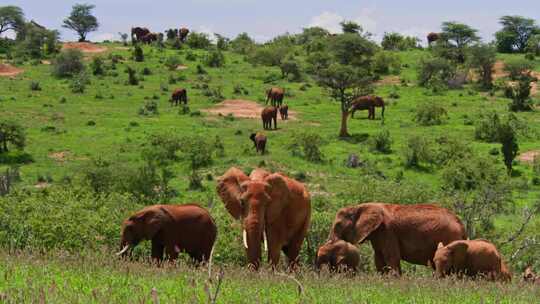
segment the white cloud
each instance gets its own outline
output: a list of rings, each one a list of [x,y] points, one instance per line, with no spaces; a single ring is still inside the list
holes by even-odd
[[[321,14],[312,18],[308,26],[311,27],[320,27],[325,29],[333,33],[338,33],[341,31],[341,27],[340,23],[345,19],[342,16],[336,13],[326,11]]]
[[[374,8],[363,8],[358,16],[353,19],[353,21],[361,25],[365,31],[367,31],[375,34],[377,29],[377,23],[373,17],[375,10]]]
[[[212,27],[203,25],[202,25],[198,27],[197,32],[207,34],[210,40],[214,43],[218,40],[217,39],[215,35],[215,31],[212,30]]]

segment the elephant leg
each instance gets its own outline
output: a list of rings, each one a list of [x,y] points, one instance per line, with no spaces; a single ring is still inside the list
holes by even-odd
[[[402,274],[400,264],[401,257],[399,251],[400,250],[388,250],[383,252],[383,253],[385,264],[389,269],[390,273],[395,274],[393,275],[399,276]]]
[[[374,259],[376,268],[378,272],[382,274],[386,272],[385,271],[386,265],[384,261],[384,257],[381,252],[375,251],[374,254]]]
[[[180,247],[177,245],[171,244],[166,247],[166,254],[169,261],[173,261],[177,259],[180,251]]]
[[[164,245],[157,241],[153,239],[152,242],[151,256],[153,261],[159,264],[163,259],[164,247]]]

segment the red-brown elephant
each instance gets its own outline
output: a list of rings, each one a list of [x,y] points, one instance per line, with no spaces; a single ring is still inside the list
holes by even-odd
[[[360,254],[358,249],[352,244],[339,239],[338,241],[326,243],[317,250],[316,269],[320,269],[324,265],[328,265],[330,271],[332,272],[344,270],[347,271],[356,272],[360,261]]]
[[[355,206],[340,209],[337,214],[329,238],[329,242],[343,240],[355,244],[362,243],[369,239],[375,254],[375,264],[378,271],[383,272],[391,271],[396,274],[401,274],[400,260],[404,260],[410,263],[421,265],[434,265],[433,259],[439,243],[448,244],[452,241],[466,239],[466,233],[463,225],[457,216],[447,209],[432,205],[403,205],[376,203],[366,203]]]
[[[183,42],[185,42],[190,32],[188,28],[183,27],[181,28],[180,28],[178,32],[180,41]]]
[[[272,106],[264,108],[261,114],[261,118],[263,123],[263,128],[266,130],[270,130],[272,127],[272,120],[274,123],[274,128],[277,129],[277,116],[278,110],[275,106]]]
[[[263,156],[265,153],[265,149],[267,141],[267,137],[264,134],[260,133],[252,133],[250,136],[250,138],[253,142],[257,153],[261,153]]]
[[[255,170],[249,178],[240,170],[236,168],[231,168],[218,180],[217,191],[225,206],[233,218],[240,220],[243,228],[244,243],[250,267],[258,270],[261,259],[261,246],[266,235],[269,262],[275,268],[279,262],[281,251],[287,256],[290,268],[293,269],[297,263],[299,254],[310,223],[311,207],[310,196],[303,184],[278,173],[271,174],[261,169]]]
[[[172,93],[170,101],[172,106],[178,106],[180,102],[181,103],[187,104],[188,101],[187,96],[187,90],[183,88],[178,88]]]
[[[212,249],[217,236],[217,228],[212,218],[206,209],[194,204],[187,204],[185,205],[157,205],[149,206],[139,211],[124,221],[122,227],[121,239],[120,246],[121,250],[118,255],[127,255],[140,241],[147,240],[151,240],[152,244],[152,258],[158,262],[163,260],[164,251],[169,260],[173,260],[177,258],[179,253],[186,252],[191,258],[197,262],[202,262],[206,261],[210,258]]]
[[[142,37],[140,41],[146,44],[151,44],[151,43],[159,40],[159,34],[155,33],[148,33]]]
[[[148,34],[150,34],[150,30],[146,28],[138,27],[132,27],[131,30],[131,38],[133,43],[137,42],[141,42],[143,38],[144,37]]]
[[[286,105],[282,105],[279,109],[280,115],[282,120],[287,120],[288,118],[288,112],[289,108],[288,105],[284,104]]]
[[[481,275],[488,279],[492,280],[511,281],[511,275],[495,245],[486,240],[480,239],[475,240],[461,240],[452,242],[446,246],[439,242],[438,248],[434,256],[434,261],[437,277],[441,278],[451,274],[466,275],[471,277],[475,277]]]
[[[267,96],[266,103],[267,105],[270,100],[271,105],[276,107],[280,107],[283,102],[285,91],[284,93],[284,89],[276,87],[274,87],[268,90],[267,91]]]
[[[429,45],[430,45],[435,42],[439,40],[440,38],[440,34],[432,32],[427,35],[428,46]]]
[[[375,120],[375,107],[382,107],[381,115],[384,120],[385,103],[382,97],[376,96],[363,96],[356,99],[352,102],[350,110],[351,118],[354,118],[354,113],[357,111],[368,110],[368,119]]]

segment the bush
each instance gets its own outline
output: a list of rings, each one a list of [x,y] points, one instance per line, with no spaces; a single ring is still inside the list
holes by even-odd
[[[207,34],[203,33],[192,32],[188,37],[186,43],[190,48],[199,49],[207,49],[211,46],[211,42]]]
[[[146,76],[152,75],[152,72],[150,68],[146,67],[144,67],[142,71],[142,74]]]
[[[214,103],[220,102],[224,100],[225,98],[223,95],[222,91],[222,87],[218,86],[219,87],[211,88],[209,87],[203,90],[202,94],[207,97],[209,97],[209,100]]]
[[[433,143],[424,136],[416,135],[408,137],[407,141],[406,146],[403,152],[404,161],[405,167],[420,167],[422,163],[431,164],[434,158],[434,153],[431,147]]]
[[[534,64],[532,63],[528,60],[521,58],[512,58],[512,59],[505,61],[504,69],[509,75],[510,79],[514,80],[518,80],[522,76],[534,68]]]
[[[33,91],[41,91],[40,83],[37,81],[31,81],[30,84],[30,90]]]
[[[197,55],[191,51],[187,51],[185,57],[187,61],[196,61],[197,59]]]
[[[399,54],[392,52],[384,51],[380,51],[375,54],[373,60],[374,70],[377,74],[382,75],[389,75],[387,74],[399,75],[401,71],[401,60]]]
[[[443,58],[435,57],[425,57],[420,60],[418,67],[418,77],[419,85],[430,88],[439,87],[437,86],[447,87],[448,81],[452,79],[456,72],[456,67],[448,60]]]
[[[81,94],[85,92],[86,87],[90,82],[88,75],[84,72],[81,72],[73,77],[70,86],[72,92],[77,94]]]
[[[225,57],[221,51],[217,50],[212,50],[205,56],[204,61],[205,65],[209,66],[210,67],[217,68],[222,67],[225,63]]]
[[[471,157],[473,154],[473,152],[470,144],[456,137],[441,136],[435,141],[439,144],[435,155],[435,159],[436,163],[440,165],[444,165],[453,160],[459,161],[461,159],[465,159]]]
[[[447,117],[447,112],[445,108],[441,106],[431,102],[420,104],[417,107],[416,112],[415,121],[421,125],[426,126],[438,125],[442,124]]]
[[[268,66],[279,66],[290,50],[288,48],[274,45],[271,46],[264,46],[256,48],[248,57],[248,61],[253,64],[258,64]]]
[[[384,153],[391,153],[391,149],[392,141],[389,131],[385,129],[371,137],[370,138],[369,140],[370,150],[373,151]]]
[[[297,156],[305,159],[311,162],[323,162],[323,155],[319,148],[323,144],[323,140],[321,136],[317,133],[305,132],[298,132],[293,134],[291,143],[290,143],[288,148],[291,152],[293,156]]]
[[[280,64],[280,68],[282,73],[282,77],[285,78],[289,77],[291,74],[293,82],[294,81],[301,81],[302,79],[302,75],[301,68],[297,60],[291,57],[286,59]]]
[[[196,73],[200,75],[204,75],[208,73],[207,72],[201,65],[197,65],[196,68]]]
[[[102,58],[98,56],[96,57],[94,57],[91,64],[91,68],[93,75],[104,75],[105,71],[104,70],[104,62]]]
[[[158,105],[156,101],[152,100],[153,101],[146,101],[141,107],[138,112],[139,115],[147,116],[158,115]]]
[[[527,75],[518,76],[518,80],[516,84],[509,84],[505,90],[505,94],[513,100],[509,105],[509,110],[514,112],[523,111],[529,111],[533,110],[532,98],[530,98],[531,88],[531,83],[534,79]]]
[[[177,68],[181,63],[180,57],[176,55],[172,55],[168,57],[167,58],[164,64],[170,71],[176,70]]]
[[[84,70],[83,55],[81,51],[76,49],[69,49],[64,51],[60,52],[55,59],[53,65],[53,74],[57,77],[70,77],[76,75],[80,73]]]
[[[475,127],[475,139],[482,140],[488,142],[496,142],[498,139],[498,131],[500,127],[501,122],[498,114],[493,112],[486,115],[482,115],[476,122]]]
[[[143,62],[144,60],[144,53],[142,49],[139,45],[135,45],[133,53],[133,59],[137,62]]]
[[[126,71],[128,74],[128,84],[131,85],[138,85],[139,81],[136,75],[136,71],[132,68],[131,67],[127,67]]]

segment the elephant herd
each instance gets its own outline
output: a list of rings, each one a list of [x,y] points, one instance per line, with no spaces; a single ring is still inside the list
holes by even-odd
[[[156,41],[163,39],[163,33],[155,33],[151,32],[148,28],[142,27],[131,27],[131,38],[133,43],[141,42],[139,43],[149,44]],[[189,29],[182,27],[174,32],[177,33],[177,37],[181,42],[185,42],[189,33]]]
[[[485,239],[468,240],[462,221],[448,209],[428,204],[405,205],[371,202],[343,208],[338,211],[331,227],[327,241],[318,249],[315,264],[316,270],[326,265],[332,271],[348,270],[356,272],[361,259],[357,245],[369,242],[373,250],[375,267],[381,273],[401,275],[401,261],[431,267],[439,278],[452,274],[486,278],[492,280],[511,281],[511,274],[496,246]],[[234,167],[226,171],[217,181],[217,193],[231,217],[241,223],[243,240],[249,268],[256,270],[260,268],[263,250],[267,251],[267,259],[273,269],[277,268],[282,253],[286,256],[290,270],[296,269],[304,240],[309,230],[311,217],[311,197],[305,185],[281,173],[272,173],[260,168],[253,170],[249,175]],[[182,205],[156,205],[147,207],[123,221],[119,254],[126,257],[141,240],[150,240],[152,245],[152,258],[161,262],[164,254],[172,261],[182,252],[186,252],[195,262],[205,262],[211,259],[217,234],[216,224],[208,211],[195,204]],[[540,283],[540,277],[536,277],[529,268],[524,277],[527,281]],[[257,133],[253,138],[257,142]]]

